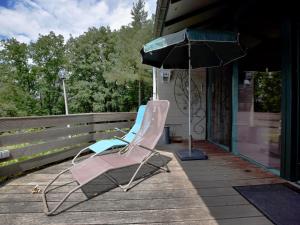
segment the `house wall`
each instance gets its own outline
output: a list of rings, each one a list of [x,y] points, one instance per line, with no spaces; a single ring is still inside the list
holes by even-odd
[[[158,99],[165,99],[170,101],[170,107],[168,115],[166,124],[170,127],[170,134],[172,138],[180,137],[187,140],[188,136],[188,70],[171,70],[171,77],[169,82],[163,82],[160,73],[159,68],[156,72],[157,80],[156,79]],[[191,86],[192,108],[191,106],[192,116],[193,114],[191,129],[193,138],[197,140],[206,140],[206,69],[198,69],[196,70],[192,70],[191,79],[192,79]]]

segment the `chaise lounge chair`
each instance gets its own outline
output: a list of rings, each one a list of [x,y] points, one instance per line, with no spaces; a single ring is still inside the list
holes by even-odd
[[[137,133],[133,141],[123,148],[118,152],[109,154],[100,155],[86,159],[59,173],[45,188],[42,193],[44,205],[44,211],[46,215],[53,215],[54,213],[71,194],[93,180],[101,175],[103,175],[109,179],[113,183],[117,185],[125,191],[127,191],[136,177],[143,165],[147,165],[157,169],[161,169],[168,172],[169,170],[167,164],[161,156],[159,152],[154,149],[163,131],[164,126],[169,106],[169,102],[166,100],[148,101],[140,130]],[[60,176],[67,172],[71,172],[73,178],[79,185],[66,194],[66,195],[53,209],[49,210],[47,202],[46,194],[51,191],[67,184],[64,184],[48,190],[51,184]],[[135,165],[138,166],[127,184],[123,185],[118,182],[109,172],[119,169]],[[162,162],[162,166],[158,166],[151,163],[148,160],[154,156],[158,156]]]
[[[121,139],[119,138],[107,139],[101,140],[79,151],[77,155],[73,158],[72,163],[74,166],[76,163],[75,161],[84,151],[91,150],[95,153],[90,157],[93,157],[102,153],[105,151],[110,149],[123,147],[125,146],[133,140],[136,134],[139,130],[140,129],[144,114],[146,106],[147,105],[141,105],[138,110],[136,120],[134,125],[127,134],[122,130],[115,128],[117,130],[121,132],[124,132],[125,134]]]

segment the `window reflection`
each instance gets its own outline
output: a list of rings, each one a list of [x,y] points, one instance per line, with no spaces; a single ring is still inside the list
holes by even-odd
[[[237,126],[238,135],[237,146],[239,153],[269,168],[280,169],[280,157],[281,153],[280,149],[281,127],[281,114],[280,110],[281,96],[281,72],[269,72],[267,68],[265,72],[247,71],[240,75],[239,82]]]

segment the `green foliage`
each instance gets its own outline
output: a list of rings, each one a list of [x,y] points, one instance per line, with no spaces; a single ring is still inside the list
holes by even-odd
[[[106,106],[107,83],[103,76],[103,72],[105,71],[109,54],[114,50],[114,37],[109,28],[101,27],[99,29],[95,28],[90,28],[87,32],[75,39],[71,38],[67,44],[68,48],[69,70],[71,75],[67,85],[69,88],[70,106],[71,112],[85,112],[106,111],[110,111]],[[102,99],[96,96],[103,95]],[[101,106],[95,108],[99,103]]]
[[[22,116],[31,115],[37,113],[35,112],[37,101],[34,96],[35,88],[35,78],[31,72],[28,62],[29,51],[27,45],[19,42],[14,39],[9,40],[1,42],[3,48],[0,52],[0,116]]]
[[[258,112],[272,112],[277,113],[281,111],[281,73],[279,72],[266,73],[264,72],[259,72],[255,74],[254,79],[254,93],[255,111]]]
[[[145,1],[139,0],[136,4],[134,4],[131,13],[133,21],[130,26],[123,26],[120,30],[115,33],[116,38],[115,45],[115,51],[110,54],[109,61],[104,76],[108,81],[115,82],[118,84],[125,84],[130,85],[131,90],[136,89],[136,93],[137,99],[132,98],[131,100],[137,101],[137,105],[145,103],[144,96],[151,96],[151,90],[144,88],[152,85],[151,80],[152,69],[148,66],[141,64],[140,51],[144,44],[151,40],[153,36],[152,32],[154,23],[153,19],[147,20],[147,13],[144,9]]]
[[[135,4],[134,4],[131,12],[133,21],[131,24],[133,26],[123,26],[119,31],[115,32],[116,39],[115,43],[115,47],[116,51],[112,52],[109,59],[110,63],[109,65],[110,67],[104,75],[109,80],[116,81],[119,83],[129,80],[133,81],[138,80],[144,80],[150,84],[151,78],[151,74],[152,72],[151,67],[142,64],[141,62],[140,51],[144,44],[151,40],[153,36],[153,27],[154,23],[153,19],[147,20],[147,12],[144,11],[144,1],[140,0]]]
[[[134,28],[138,28],[140,27],[147,22],[147,18],[148,14],[145,10],[145,4],[144,0],[138,0],[137,3],[133,3],[133,7],[131,11],[131,15],[132,15],[133,22],[131,23]]]
[[[28,115],[28,112],[31,112],[31,108],[35,103],[29,94],[23,91],[23,90],[16,86],[6,83],[1,83],[0,90],[0,115],[3,116],[9,117],[18,116],[24,116]]]
[[[66,43],[62,35],[56,35],[53,31],[46,35],[40,35],[35,43],[25,44],[13,39],[0,42],[0,116],[19,116],[64,114],[64,104],[61,80],[58,76],[59,69],[65,68],[68,72],[66,83],[69,109],[70,113],[106,112],[113,111],[128,111],[135,110],[140,103],[146,103],[151,95],[152,89],[151,77],[152,71],[150,67],[141,64],[139,52],[143,45],[152,38],[153,19],[147,21],[147,13],[144,9],[145,4],[143,0],[139,0],[133,6],[131,13],[134,22],[116,31],[111,31],[109,27],[89,28],[88,31],[76,38],[71,37]]]
[[[93,85],[93,82],[86,81],[82,80],[79,80],[74,82],[67,85],[69,87],[68,91],[69,95],[69,104],[70,112],[82,113],[89,112],[93,112],[93,101],[94,103],[93,94],[93,90],[96,85]]]
[[[82,35],[77,38],[72,38],[68,41],[67,45],[68,49],[69,69],[72,75],[71,77],[71,81],[78,80],[84,80],[90,82],[96,82],[105,83],[103,76],[103,71],[105,70],[106,62],[110,53],[113,51],[114,45],[114,38],[109,28],[101,27],[99,29],[95,28],[91,28],[86,32]]]
[[[33,61],[32,72],[35,76],[39,78],[37,84],[37,88],[39,93],[38,97],[41,105],[42,113],[51,115],[54,114],[59,114],[63,113],[63,100],[61,96],[61,90],[60,83],[58,75],[59,70],[66,64],[65,50],[64,39],[62,35],[55,35],[54,32],[51,32],[47,35],[40,36],[36,43],[31,43],[31,56]]]
[[[7,65],[8,66],[9,66],[10,73],[7,73],[8,77],[6,77],[6,80],[10,79],[17,83],[19,87],[23,89],[25,91],[30,93],[34,90],[35,82],[35,77],[28,71],[30,70],[28,62],[29,54],[29,50],[27,45],[23,43],[18,42],[16,39],[13,38],[3,42],[3,50],[1,54],[2,56],[3,61],[2,63]]]

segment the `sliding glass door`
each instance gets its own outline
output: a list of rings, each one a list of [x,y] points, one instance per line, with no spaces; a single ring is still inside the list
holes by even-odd
[[[268,168],[276,169],[280,170],[281,147],[280,149],[281,131],[281,82],[282,84],[281,72],[275,71],[272,72],[267,70],[263,72],[253,71],[240,71],[239,75],[238,98],[237,129],[237,149],[240,154],[263,165]]]
[[[231,81],[232,71],[231,66],[227,66],[221,68],[209,69],[208,74],[208,110],[209,121],[208,128],[208,140],[209,140],[226,148],[229,148],[231,141]]]

